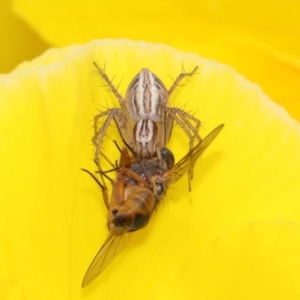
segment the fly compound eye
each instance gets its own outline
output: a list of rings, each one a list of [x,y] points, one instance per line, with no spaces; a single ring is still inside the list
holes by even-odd
[[[175,159],[173,154],[168,148],[164,147],[163,146],[160,151],[162,159],[163,159],[166,165],[167,169],[169,169],[173,167],[174,165]]]
[[[142,228],[146,226],[149,220],[149,217],[147,215],[141,214],[135,214],[134,219],[133,227],[132,227],[131,231],[134,231]]]
[[[120,215],[116,216],[116,217],[114,221],[115,226],[121,227],[124,226],[124,225],[126,221],[126,219],[124,215]]]

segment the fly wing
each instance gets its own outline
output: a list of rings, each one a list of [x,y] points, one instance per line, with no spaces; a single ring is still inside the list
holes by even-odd
[[[175,182],[180,179],[183,175],[187,173],[196,162],[202,154],[217,136],[224,126],[224,124],[221,124],[211,132],[191,150],[176,164],[175,164],[173,168],[170,169],[165,171],[162,176],[163,177],[162,182],[167,186]],[[158,181],[161,181],[157,177]]]
[[[129,234],[117,235],[112,235],[110,234],[97,254],[88,269],[86,273],[82,282],[82,289],[88,285],[104,270],[119,253],[123,250],[127,243]]]

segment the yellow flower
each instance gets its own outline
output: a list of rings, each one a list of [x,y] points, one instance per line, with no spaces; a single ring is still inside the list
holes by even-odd
[[[1,63],[0,66],[0,73],[6,73],[13,69],[17,65],[22,61],[32,59],[47,49],[49,46],[45,44],[29,26],[23,21],[16,17],[11,11],[10,4],[11,0],[2,0],[0,3],[0,23],[1,27],[0,44],[1,45],[0,50]]]
[[[33,61],[20,65],[14,72],[0,78],[1,185],[0,194],[0,222],[1,246],[0,291],[1,299],[121,299],[143,299],[297,299],[300,292],[297,280],[300,269],[299,248],[300,191],[299,180],[300,125],[266,96],[258,86],[247,81],[231,68],[192,54],[183,53],[163,45],[121,40],[101,40],[84,45],[50,50]],[[173,78],[181,71],[181,64],[188,71],[198,64],[199,73],[184,83],[170,99],[170,106],[184,106],[204,122],[200,134],[204,136],[221,123],[225,123],[225,128],[195,166],[192,192],[188,194],[187,177],[170,187],[167,197],[147,228],[133,234],[128,246],[99,277],[83,291],[80,286],[85,271],[107,235],[105,208],[99,188],[91,178],[79,170],[83,167],[93,171],[92,120],[97,111],[118,104],[114,96],[101,86],[104,82],[94,73],[93,60],[103,67],[106,63],[106,71],[114,80],[123,95],[132,77],[146,65],[170,87]],[[187,151],[187,139],[177,125],[169,146],[174,151],[177,162]],[[112,125],[104,149],[114,160],[119,157],[111,139],[120,139]]]
[[[9,22],[5,21],[2,29],[7,33],[2,35],[4,47],[0,49],[4,54],[5,60],[1,64],[2,72],[6,72],[19,61],[26,59],[31,59],[46,49],[46,45],[39,40],[37,34],[50,45],[61,46],[77,43],[85,43],[96,38],[126,38],[154,42],[162,42],[182,50],[196,53],[200,55],[232,66],[240,73],[250,80],[260,85],[266,93],[275,101],[286,108],[292,116],[300,120],[300,111],[299,107],[300,91],[298,79],[300,75],[300,45],[299,41],[300,27],[300,2],[291,0],[285,1],[283,6],[281,2],[243,1],[211,1],[141,1],[137,3],[133,1],[77,1],[65,0],[61,1],[13,0],[13,12],[28,24],[35,32],[9,13]],[[2,11],[3,21],[7,19],[7,3]]]

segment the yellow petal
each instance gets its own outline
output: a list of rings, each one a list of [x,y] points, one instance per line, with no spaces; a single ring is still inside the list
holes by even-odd
[[[10,280],[0,280],[0,294],[2,299],[9,300],[28,300],[27,294],[25,288],[24,290],[24,286],[18,282]]]
[[[252,81],[258,83],[271,98],[279,104],[285,107],[291,116],[300,120],[300,108],[299,103],[300,93],[300,89],[297,83],[300,73],[300,57],[288,51],[284,48],[280,49],[268,44],[264,41],[257,41],[257,39],[234,36],[229,39],[215,40],[205,44],[198,52],[205,56],[213,58],[218,61],[229,64],[236,69],[239,73],[243,74]],[[289,43],[293,44],[292,39]]]
[[[289,299],[299,299],[298,276],[300,269],[300,260],[296,258],[300,250],[300,224],[282,220],[273,220],[271,221],[251,222],[231,227],[218,237],[207,245],[204,249],[188,260],[177,270],[173,270],[164,278],[155,292],[155,299],[228,299],[255,299],[260,300],[270,299],[274,300]],[[171,292],[174,287],[179,287],[175,293]]]
[[[299,194],[300,140],[300,125],[288,116],[286,112],[264,95],[259,87],[247,81],[230,68],[192,54],[186,54],[160,44],[137,43],[124,40],[104,40],[92,42],[86,45],[50,50],[34,61],[25,63],[9,75],[0,78],[0,131],[2,135],[0,143],[2,158],[0,200],[0,234],[4,242],[0,247],[1,266],[0,277],[9,280],[16,280],[22,284],[32,299],[116,299],[132,297],[136,299],[147,299],[153,294],[167,274],[206,247],[229,227],[237,223],[278,218],[299,222],[300,216]],[[94,115],[100,110],[119,105],[112,93],[108,92],[93,66],[93,60],[101,66],[106,65],[106,72],[114,81],[123,95],[131,79],[144,67],[148,67],[169,87],[183,66],[187,71],[199,65],[199,73],[184,83],[170,99],[170,106],[179,106],[193,112],[204,123],[200,133],[203,137],[220,123],[225,123],[225,128],[195,166],[192,192],[188,194],[187,177],[170,187],[167,197],[147,228],[134,234],[126,248],[95,282],[82,291],[80,285],[86,269],[107,235],[105,206],[102,202],[100,190],[93,180],[79,170],[83,167],[93,171],[92,123]],[[169,147],[174,152],[177,162],[188,150],[188,140],[178,126],[174,130]],[[120,158],[112,140],[120,140],[115,129],[111,126],[105,145],[105,151],[113,161]],[[171,288],[174,296],[185,286],[176,286]],[[244,288],[235,281],[229,282],[238,289]],[[299,257],[293,254],[293,259],[298,261]],[[189,276],[196,276],[192,271]]]
[[[67,0],[61,1],[48,0],[41,2],[34,0],[28,1],[16,0],[12,3],[14,10],[47,40],[56,45],[64,45],[74,42],[84,42],[97,37],[126,37],[136,39],[143,39],[178,43],[184,46],[186,41],[193,43],[210,40],[220,37],[229,36],[236,33],[243,37],[243,33],[247,32],[247,36],[256,36],[279,47],[284,46],[297,55],[300,45],[296,40],[300,26],[298,17],[300,9],[299,3],[291,0],[286,2],[284,7],[278,3],[261,3],[261,1],[214,1],[203,1],[199,2],[193,1],[152,1],[150,6],[148,1],[141,1],[139,5],[131,1],[118,1],[108,2],[92,0],[87,3],[85,2]],[[293,44],[288,44],[288,38],[296,38]],[[174,37],[181,37],[176,41]]]
[[[300,27],[300,4],[296,1],[289,0],[283,4],[257,1],[183,1],[150,1],[140,1],[138,6],[136,2],[128,1],[110,1],[106,2],[96,0],[87,2],[66,0],[57,2],[52,0],[41,1],[15,0],[13,5],[15,12],[39,33],[45,40],[54,45],[67,45],[71,43],[83,43],[96,38],[127,38],[155,42],[163,42],[182,50],[195,52],[205,57],[211,58],[230,65],[250,80],[259,84],[272,99],[285,107],[292,116],[300,120],[300,107],[299,103],[300,91],[298,80],[300,76],[300,45],[299,41]]]
[[[16,65],[25,60],[31,59],[43,52],[47,47],[47,46],[37,35],[25,22],[19,19],[14,15],[12,13],[9,4],[10,1],[6,0],[2,0],[0,3],[0,23],[1,27],[0,44],[1,45],[0,50],[1,63],[0,66],[0,73],[4,73],[8,72],[13,69]]]

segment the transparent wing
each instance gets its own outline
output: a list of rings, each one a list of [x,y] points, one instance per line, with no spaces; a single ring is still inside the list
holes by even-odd
[[[86,273],[82,282],[82,289],[88,285],[98,276],[125,247],[128,241],[129,234],[117,235],[112,235],[110,234],[97,254],[88,269]]]
[[[162,180],[164,184],[168,186],[168,185],[173,183],[180,179],[183,175],[187,173],[206,149],[212,142],[216,137],[222,129],[224,126],[224,124],[221,124],[211,132],[200,142],[181,159],[178,163],[174,165],[174,167],[170,169],[165,171],[162,176],[163,178]]]

